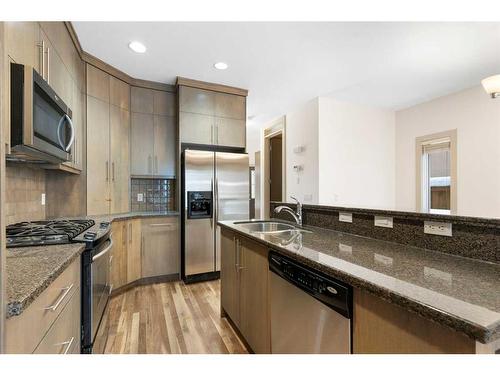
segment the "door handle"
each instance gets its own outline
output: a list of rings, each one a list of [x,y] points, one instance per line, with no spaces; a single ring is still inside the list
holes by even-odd
[[[152,173],[152,159],[151,155],[148,155],[148,173]]]
[[[113,160],[112,165],[112,181],[115,181],[115,164]]]
[[[75,133],[74,126],[70,117],[66,114],[64,114],[59,121],[57,129],[57,133],[58,141],[60,145],[64,151],[68,152],[71,147],[72,146],[75,139]],[[67,145],[64,145],[63,141],[60,134],[60,130],[63,124],[64,123],[68,123],[71,131],[71,134],[70,139]]]
[[[74,341],[75,337],[71,337],[71,339],[67,341],[60,343],[54,344],[54,346],[66,346],[66,348],[64,352],[63,353],[64,355],[68,354],[69,351],[72,346],[72,345]]]
[[[47,83],[51,84],[50,83],[50,47],[47,47],[47,79]]]
[[[56,311],[59,306],[71,290],[73,288],[74,284],[72,284],[67,287],[61,289],[61,291],[63,291],[61,295],[56,302],[52,305],[44,308],[44,310],[47,310]]]
[[[129,223],[129,243],[133,242],[132,241],[132,223]]]
[[[158,171],[158,158],[156,154],[155,157],[155,172],[156,174],[160,173]]]
[[[42,41],[38,43],[39,51],[39,62],[40,74],[45,80],[45,56],[44,58],[45,50],[45,42],[43,39]]]
[[[109,179],[109,161],[107,161],[105,162],[106,168],[105,168],[106,170],[106,181],[110,180]]]

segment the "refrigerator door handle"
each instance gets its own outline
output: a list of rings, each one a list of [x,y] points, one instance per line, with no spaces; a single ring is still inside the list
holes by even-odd
[[[215,192],[215,222],[217,225],[218,217],[219,204],[218,191],[218,180],[216,176],[215,178],[214,190]]]
[[[215,210],[213,204],[213,202],[216,198],[214,188],[214,180],[215,179],[211,178],[211,185],[213,197],[212,204],[212,214],[210,220],[210,225],[212,229],[214,226],[214,220]]]

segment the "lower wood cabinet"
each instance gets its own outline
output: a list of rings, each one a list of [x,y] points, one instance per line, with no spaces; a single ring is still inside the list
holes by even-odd
[[[120,220],[112,223],[113,255],[111,266],[111,278],[112,288],[116,289],[143,278],[168,275],[178,274],[180,269],[179,260],[179,230],[178,217],[158,217],[152,218]]]
[[[81,261],[79,256],[23,311],[21,315],[11,317],[5,321],[5,352],[11,354],[26,354],[33,353],[68,354],[80,352],[81,291],[80,284],[80,275]]]
[[[177,217],[171,217],[167,218],[154,218],[142,220],[142,250],[141,254],[142,264],[142,278],[166,275],[178,274],[180,266],[179,263],[179,255],[178,236],[179,230]]]
[[[230,231],[221,229],[221,305],[225,312],[229,316],[253,351],[260,354],[270,353],[270,324],[269,301],[269,289],[268,250],[265,246],[237,235]]]

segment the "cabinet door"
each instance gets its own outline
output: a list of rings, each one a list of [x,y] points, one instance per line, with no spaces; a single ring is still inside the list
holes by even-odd
[[[33,67],[41,74],[39,67],[41,64],[42,53],[41,49],[38,45],[39,40],[38,29],[38,24],[35,22],[5,22],[4,30],[5,32],[5,53],[15,62],[21,64],[26,64]]]
[[[182,143],[208,144],[209,145],[214,143],[214,123],[215,119],[214,116],[208,115],[185,112],[180,112],[179,116],[180,138]]]
[[[84,144],[83,140],[84,118],[84,97],[77,83],[73,81],[72,109],[72,121],[74,126],[75,132],[75,137],[73,145],[71,149],[71,166],[80,170],[82,170],[83,166],[83,156],[82,147]]]
[[[110,115],[109,110],[109,104],[91,96],[87,96],[87,174],[89,177],[87,180],[87,215],[106,214],[110,213],[110,200],[109,181],[110,177],[109,138],[109,119]]]
[[[216,115],[215,114],[215,107],[216,93],[214,92],[185,86],[181,86],[179,90],[179,109],[181,112],[185,112],[201,114],[212,116]]]
[[[221,306],[237,327],[240,327],[240,320],[239,285],[239,272],[237,262],[237,248],[236,237],[229,231],[221,230],[221,272],[220,276],[221,282]]]
[[[127,283],[132,282],[141,278],[141,270],[142,266],[141,263],[141,238],[142,234],[141,225],[141,221],[142,220],[138,219],[127,220],[126,224],[128,228],[127,231],[128,236],[127,243]]]
[[[221,117],[242,120],[246,120],[246,97],[232,94],[217,93],[215,97],[215,117]]]
[[[160,176],[175,177],[176,173],[176,127],[175,117],[169,116],[162,116],[154,115],[154,174]]]
[[[154,90],[153,93],[154,101],[153,106],[154,114],[158,115],[169,116],[175,116],[177,111],[176,102],[176,94],[174,93],[162,91]]]
[[[111,170],[110,174],[111,178],[111,213],[129,212],[130,203],[130,174],[129,145],[130,117],[129,112],[125,109],[120,108],[114,105],[110,105],[110,154]]]
[[[154,94],[153,90],[137,87],[131,87],[131,111],[134,112],[153,114],[154,112]]]
[[[178,217],[173,218],[167,218],[143,220],[142,235],[143,240],[141,257],[142,261],[142,277],[150,277],[177,274],[179,273],[179,257],[178,234]]]
[[[109,85],[110,87],[109,75],[105,72],[87,63],[87,94],[103,101],[109,103],[110,91]]]
[[[110,92],[110,103],[121,108],[129,110],[130,108],[130,86],[126,83],[112,76],[109,76],[110,84],[109,88]]]
[[[268,272],[267,248],[255,242],[246,239],[240,238],[241,242],[240,247],[240,252],[242,260],[242,266],[240,274],[240,330],[248,343],[255,353],[261,354],[270,352],[270,322],[268,298]]]
[[[131,112],[131,148],[131,174],[137,176],[148,176],[153,174],[154,135],[154,116],[151,114]]]
[[[216,124],[215,137],[215,143],[219,145],[226,146],[245,148],[246,144],[246,121],[242,120],[227,118],[221,118],[217,117],[215,120]]]
[[[113,241],[113,249],[111,265],[111,273],[110,280],[111,278],[112,289],[116,289],[126,284],[127,282],[127,250],[128,228],[126,221],[117,221],[112,223],[112,230],[111,234]]]

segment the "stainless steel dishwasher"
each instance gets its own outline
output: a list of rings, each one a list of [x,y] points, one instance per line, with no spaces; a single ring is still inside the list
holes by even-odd
[[[271,251],[269,257],[271,300],[271,353],[337,353],[347,354],[351,352],[352,288],[348,285],[305,267],[290,259]]]

